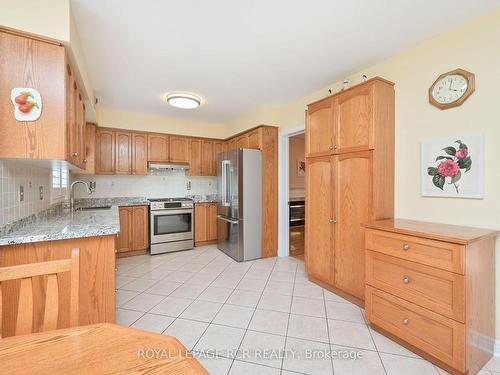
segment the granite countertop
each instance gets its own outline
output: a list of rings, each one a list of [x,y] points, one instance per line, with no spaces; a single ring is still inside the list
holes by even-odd
[[[212,194],[210,195],[188,195],[187,198],[193,199],[194,203],[217,203],[218,201],[218,197],[216,194]]]
[[[109,209],[101,209],[70,212],[69,209],[59,209],[34,217],[29,220],[25,220],[14,226],[7,232],[0,235],[0,246],[7,245],[29,243],[47,241],[110,235],[116,235],[120,232],[119,213],[118,206],[113,206]]]
[[[131,206],[148,205],[151,203],[144,197],[124,197],[102,198],[94,198],[90,197],[86,198],[75,199],[75,207],[88,207],[111,206]]]

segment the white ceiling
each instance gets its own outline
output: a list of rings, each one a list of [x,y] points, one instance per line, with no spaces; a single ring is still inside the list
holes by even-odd
[[[113,108],[216,122],[225,121],[262,105],[278,105],[307,94],[356,70],[361,69],[432,36],[436,35],[500,5],[500,0],[459,1],[455,0],[426,1],[418,0],[311,0],[306,1],[286,0],[180,0],[72,0],[72,6],[92,81],[100,103]],[[183,110],[172,108],[162,101],[162,93],[179,90],[199,93],[204,99],[202,106],[195,110]]]

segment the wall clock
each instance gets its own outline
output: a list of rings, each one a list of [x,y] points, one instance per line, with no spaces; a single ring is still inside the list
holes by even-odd
[[[429,89],[429,102],[433,105],[440,109],[447,109],[461,105],[475,90],[475,78],[474,74],[462,69],[457,69],[440,75]]]

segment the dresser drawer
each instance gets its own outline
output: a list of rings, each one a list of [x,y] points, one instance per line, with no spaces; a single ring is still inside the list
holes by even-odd
[[[465,249],[463,245],[411,236],[371,229],[367,229],[365,236],[365,244],[367,249],[387,254],[396,257],[460,274],[464,274],[464,253]]]
[[[464,276],[417,263],[408,261],[372,251],[366,251],[366,283],[376,288],[387,292],[458,321],[465,323],[465,301]]]
[[[450,366],[465,373],[465,325],[444,317],[387,293],[371,287],[367,286],[365,299],[367,319],[373,324],[396,336]]]

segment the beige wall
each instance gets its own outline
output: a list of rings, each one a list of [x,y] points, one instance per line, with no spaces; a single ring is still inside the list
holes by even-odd
[[[378,64],[351,75],[351,82],[356,83],[361,82],[361,75],[366,74],[370,77],[379,75],[396,83],[396,152],[395,205],[397,217],[470,226],[500,229],[500,168],[498,164],[498,145],[500,141],[500,98],[498,92],[500,85],[500,9],[497,10],[438,37],[434,38]],[[420,193],[420,144],[424,139],[445,137],[478,132],[484,133],[485,139],[485,199],[423,198]],[[476,92],[459,108],[442,111],[428,104],[427,90],[439,74],[460,67],[476,74]],[[250,127],[257,123],[266,123],[278,125],[282,128],[292,128],[304,123],[304,110],[307,103],[327,95],[328,88],[336,91],[342,86],[339,81],[279,109],[273,108],[255,111],[229,123],[228,129]],[[500,339],[500,257],[497,258],[497,338]],[[497,252],[500,251],[500,239],[497,239]]]
[[[304,182],[305,178],[302,176],[297,176],[297,161],[305,159],[305,134],[301,134],[289,138],[289,189],[304,189]]]
[[[219,123],[200,122],[164,116],[154,115],[142,113],[121,111],[112,109],[102,106],[98,106],[98,122],[99,126],[119,128],[142,131],[147,131],[178,134],[219,138],[225,138],[225,124]]]
[[[0,25],[10,28],[27,32],[62,41],[69,41],[70,35],[70,9],[69,0],[26,0],[17,2],[10,0],[0,0]]]

